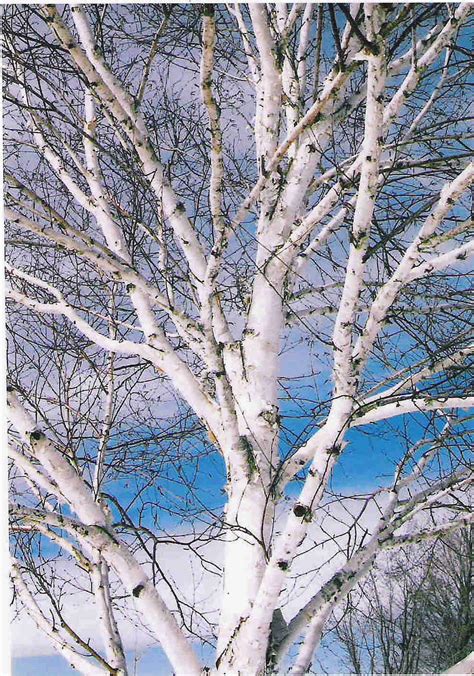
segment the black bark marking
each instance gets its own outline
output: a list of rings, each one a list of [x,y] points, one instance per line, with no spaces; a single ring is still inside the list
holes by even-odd
[[[144,588],[144,585],[142,584],[138,584],[132,591],[132,595],[137,598],[139,597]]]
[[[293,507],[293,512],[296,517],[305,517],[309,511],[309,507],[306,506],[300,503],[298,503]]]

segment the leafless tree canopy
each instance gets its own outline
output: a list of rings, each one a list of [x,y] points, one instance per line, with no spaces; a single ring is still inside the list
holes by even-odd
[[[474,627],[472,603],[474,554],[473,527],[472,526],[416,549],[410,548],[389,559],[356,590],[349,597],[343,620],[336,623],[335,633],[345,649],[350,673],[441,673],[452,665],[461,661],[474,649]]]
[[[9,5],[3,13],[5,172],[11,492],[12,574],[17,612],[27,612],[58,652],[83,674],[130,674],[130,627],[161,647],[176,675],[302,673],[317,669],[320,641],[350,593],[382,556],[389,561],[393,550],[417,553],[420,544],[469,524],[473,341],[470,261],[472,225],[472,17],[470,4],[256,4],[225,5]],[[97,632],[85,635],[69,603],[76,594],[95,609]]]

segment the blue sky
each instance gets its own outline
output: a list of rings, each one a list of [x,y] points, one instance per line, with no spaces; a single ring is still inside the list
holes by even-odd
[[[65,659],[58,655],[50,655],[46,656],[42,656],[23,658],[16,658],[13,663],[13,676],[38,676],[41,671],[48,676],[68,676],[79,673],[68,665]],[[137,668],[136,673],[140,676],[169,676],[173,673],[167,660],[159,648],[148,649],[142,656],[131,653],[127,653],[127,659],[130,669],[130,676],[134,676],[135,672],[133,666],[135,663]]]
[[[372,426],[371,432],[381,432],[368,435],[358,430],[351,430],[348,435],[350,442],[335,471],[331,484],[333,490],[344,494],[364,492],[382,484],[386,485],[393,473],[394,465],[404,451],[397,432],[409,431],[414,438],[420,438],[420,432],[427,419],[423,413],[415,416],[396,418],[390,421],[390,426],[383,422]],[[76,673],[63,658],[57,655],[41,655],[43,656],[15,658],[13,676],[36,676],[40,671],[57,676]],[[139,676],[166,676],[172,672],[166,659],[159,648],[144,649],[136,656],[132,651],[127,654],[132,674]],[[214,506],[222,502],[223,497],[220,490],[223,484],[223,473],[216,472],[216,458],[207,458],[201,468],[200,479],[197,486],[202,492],[202,496],[215,494]],[[115,493],[124,499],[129,491],[117,489]],[[171,519],[167,517],[162,525],[169,529],[173,524]],[[295,494],[297,489],[296,485],[290,489],[290,494]],[[295,433],[301,431],[295,426]],[[208,483],[213,476],[212,485]],[[31,640],[36,640],[33,634]],[[136,673],[133,668],[136,664]]]
[[[368,490],[388,481],[394,470],[394,466],[404,449],[397,432],[407,431],[416,441],[420,436],[426,416],[416,415],[408,423],[406,417],[392,420],[389,425],[381,424],[364,429],[373,433],[369,436],[362,431],[353,430],[348,433],[350,443],[335,470],[331,483],[332,490],[343,492]],[[200,498],[210,507],[218,510],[223,504],[224,496],[222,492],[225,476],[223,464],[217,454],[200,460],[200,472],[195,487]],[[42,672],[59,676],[77,673],[69,667],[62,657],[55,655],[14,659],[14,676],[36,676]],[[159,649],[155,648],[146,651],[137,664],[137,672],[140,676],[162,675],[172,674],[169,665]],[[294,412],[289,404],[281,413],[289,416],[286,423],[289,436],[300,434],[309,422],[316,426],[309,410],[303,418],[291,417]],[[166,489],[171,486],[175,494],[184,498],[185,492],[175,481],[180,476],[171,468],[167,476],[148,493],[162,488]],[[134,485],[125,486],[124,482],[116,482],[108,487],[122,502],[135,494]],[[160,517],[159,525],[168,529],[177,525],[176,519],[164,512]],[[129,652],[130,666],[134,663],[134,654]],[[303,443],[311,430],[306,428],[306,434],[302,439]],[[298,488],[294,485],[289,489],[293,494]],[[191,465],[182,469],[185,473],[191,470]],[[312,392],[312,397],[317,398],[316,393]],[[35,642],[34,634],[30,641]],[[151,516],[149,523],[153,525]],[[131,674],[135,673],[132,667]]]

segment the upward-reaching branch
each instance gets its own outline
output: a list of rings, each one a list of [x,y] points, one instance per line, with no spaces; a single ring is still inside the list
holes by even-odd
[[[68,51],[77,66],[86,78],[91,92],[96,94],[119,125],[121,130],[129,139],[141,162],[143,171],[159,201],[163,203],[164,216],[169,219],[179,243],[185,255],[196,283],[203,283],[206,265],[204,253],[195,231],[186,214],[184,205],[178,198],[165,178],[163,169],[157,158],[149,141],[144,121],[140,113],[134,110],[134,106],[130,96],[108,68],[96,47],[84,10],[79,5],[72,8],[76,26],[85,52],[79,47],[54,6],[48,5],[41,10],[64,48]]]
[[[53,480],[62,487],[62,492],[81,521],[75,527],[71,525],[71,534],[87,545],[99,550],[107,562],[115,571],[128,591],[136,600],[137,606],[154,629],[158,639],[178,674],[201,674],[199,663],[192,649],[184,637],[175,619],[141,566],[132,555],[126,546],[122,544],[112,529],[104,511],[95,500],[86,483],[42,431],[38,429],[34,420],[21,403],[16,393],[12,389],[8,395],[8,409],[10,420],[22,438],[29,446],[33,455],[45,468]],[[18,509],[17,516],[28,520],[28,511]],[[53,515],[38,516],[40,521],[46,523]],[[66,521],[61,517],[52,525],[65,525]],[[37,517],[31,512],[33,519]]]

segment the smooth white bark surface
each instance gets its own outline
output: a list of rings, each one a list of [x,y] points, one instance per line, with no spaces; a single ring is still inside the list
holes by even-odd
[[[14,563],[12,575],[17,598],[59,652],[82,674],[131,673],[118,615],[131,607],[162,649],[177,675],[260,676],[278,669],[307,674],[338,606],[374,567],[379,553],[442,536],[473,522],[466,512],[472,479],[463,452],[474,399],[466,383],[472,355],[465,293],[473,247],[465,205],[474,180],[474,165],[465,158],[462,104],[448,99],[464,69],[458,34],[471,11],[468,2],[430,12],[413,6],[355,3],[346,6],[249,4],[140,8],[128,27],[121,23],[129,8],[45,5],[34,11],[31,21],[40,27],[37,51],[53,55],[66,91],[54,91],[55,75],[37,71],[34,49],[18,50],[15,31],[6,38],[9,66],[8,104],[16,110],[13,149],[7,158],[5,218],[11,231],[7,298],[12,310],[13,356],[8,402],[12,472],[12,534],[28,554]],[[64,623],[58,632],[31,586],[42,567],[22,538],[26,534],[72,557],[87,578],[95,601],[101,648],[96,650]],[[351,508],[332,484],[335,468],[346,473],[352,450],[369,467],[376,444],[385,457],[384,477],[360,497],[365,472],[355,475]],[[190,601],[161,564],[162,545],[170,541],[192,553],[201,568],[188,570],[195,586]],[[336,553],[330,556],[313,533],[327,533],[328,509],[335,502],[345,531],[327,536]],[[218,603],[199,609],[201,586],[210,570],[223,588]],[[451,136],[444,120],[436,125],[437,105],[448,105],[459,118]],[[198,656],[197,638],[213,646],[213,658],[206,669]],[[222,559],[206,560],[209,541],[222,543]],[[168,24],[189,43],[177,44],[167,35]],[[374,516],[367,526],[362,515],[369,504]],[[52,617],[60,616],[51,584]],[[100,34],[111,13],[111,37]],[[440,309],[451,323],[437,326]],[[32,334],[22,330],[28,315]],[[45,335],[57,341],[45,349]]]

